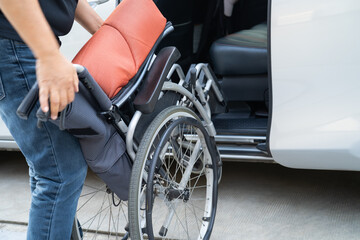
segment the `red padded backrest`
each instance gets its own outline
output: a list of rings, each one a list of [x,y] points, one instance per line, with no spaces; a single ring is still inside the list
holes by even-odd
[[[85,66],[107,95],[112,98],[119,92],[121,88],[127,84],[132,77],[134,77],[155,43],[164,29],[166,24],[166,20],[162,15],[152,0],[123,0],[101,27],[83,47],[75,57],[72,62],[78,64]]]

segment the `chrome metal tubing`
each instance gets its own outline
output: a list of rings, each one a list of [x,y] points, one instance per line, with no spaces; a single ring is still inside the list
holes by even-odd
[[[212,80],[211,85],[217,98],[219,102],[223,102],[224,100],[224,99],[219,89],[214,81],[213,77],[209,69],[208,65],[203,63],[199,63],[200,64],[197,64],[195,68],[196,68],[197,72],[197,75],[196,73],[197,79],[201,71],[202,70],[203,70],[206,77],[210,80]]]
[[[180,65],[178,64],[173,64],[173,65],[170,70],[167,76],[167,80],[168,78],[169,80],[174,73],[176,70],[176,72],[178,75],[180,79],[180,81],[184,81],[185,77],[185,75]]]
[[[228,135],[216,135],[215,137],[215,141],[218,142],[238,143],[254,143],[252,144],[258,143],[255,141],[266,141],[266,136],[246,136]]]
[[[235,152],[239,152],[239,154],[244,153],[250,153],[248,152],[254,153],[263,154],[263,151],[260,150],[253,146],[231,146],[221,145],[217,145],[218,150],[221,152],[228,151]]]
[[[81,73],[85,68],[81,65],[77,64],[73,64],[73,65],[75,68],[77,72],[77,73]]]
[[[199,112],[201,116],[204,119],[205,123],[204,127],[205,126],[210,136],[214,136],[216,135],[216,131],[214,126],[206,111],[203,107],[202,105],[196,97],[186,89],[183,87],[175,83],[169,82],[165,82],[162,88],[163,91],[174,91],[179,93],[187,97],[194,105]]]
[[[120,120],[117,124],[117,125],[124,134],[126,134],[128,130],[128,127],[123,120]]]
[[[230,160],[247,161],[253,161],[270,162],[274,162],[274,159],[270,157],[260,156],[253,156],[245,155],[227,154],[221,154],[220,152],[220,157],[223,159]]]
[[[197,93],[201,103],[203,106],[203,107],[207,113],[209,117],[210,119],[211,117],[211,112],[210,107],[207,100],[206,100],[204,92],[201,86],[201,85],[197,79],[195,89]]]
[[[140,111],[136,111],[133,117],[130,122],[128,127],[128,131],[126,135],[126,145],[127,151],[131,159],[134,161],[136,155],[134,151],[134,145],[133,147],[134,141],[133,143],[133,138],[135,131],[135,129],[137,125],[142,114]]]

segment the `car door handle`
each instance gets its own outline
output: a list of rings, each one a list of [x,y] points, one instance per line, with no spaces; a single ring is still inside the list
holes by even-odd
[[[91,0],[87,2],[90,4],[89,5],[93,8],[97,7],[99,5],[107,2],[110,0]]]

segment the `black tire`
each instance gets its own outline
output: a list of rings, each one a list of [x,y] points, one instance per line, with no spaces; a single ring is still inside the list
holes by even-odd
[[[151,239],[209,239],[213,226],[216,212],[218,175],[217,167],[218,157],[216,147],[196,114],[187,108],[177,106],[173,106],[164,110],[155,118],[146,131],[137,152],[135,163],[133,167],[130,185],[129,202],[129,213],[130,235],[133,240],[142,240],[146,235]],[[156,157],[157,161],[152,161],[152,157]]]

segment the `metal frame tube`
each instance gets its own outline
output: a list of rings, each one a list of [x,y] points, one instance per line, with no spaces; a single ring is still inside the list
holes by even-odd
[[[135,131],[135,129],[137,125],[142,114],[140,111],[136,111],[133,117],[130,122],[129,126],[128,127],[128,131],[126,135],[126,145],[127,151],[131,159],[134,161],[136,156],[134,149],[134,145],[133,138]]]
[[[205,123],[204,125],[208,132],[211,137],[212,135],[212,137],[216,135],[216,131],[214,126],[208,114],[202,105],[196,97],[186,89],[183,87],[175,83],[169,82],[165,82],[162,88],[163,91],[174,91],[179,93],[185,96],[193,103],[195,107],[199,112]]]
[[[180,79],[181,82],[181,80],[184,81],[185,77],[185,75],[180,65],[178,64],[173,64],[173,65],[170,70],[167,76],[167,79],[171,79],[170,78],[174,73],[176,71]]]
[[[197,71],[197,75],[196,76],[198,77],[201,71],[202,70],[203,70],[206,77],[210,80],[212,80],[211,83],[211,85],[218,100],[218,101],[223,102],[224,100],[223,96],[222,96],[221,92],[215,82],[213,78],[214,78],[209,69],[209,67],[208,65],[203,63],[200,63],[195,66],[195,67]]]

